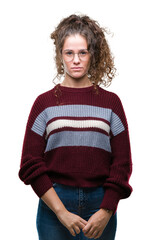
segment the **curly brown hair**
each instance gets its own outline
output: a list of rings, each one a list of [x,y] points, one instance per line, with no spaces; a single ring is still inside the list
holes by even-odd
[[[111,84],[112,80],[115,76],[116,69],[114,65],[114,58],[111,53],[110,48],[107,41],[105,37],[105,32],[108,33],[106,29],[100,26],[98,22],[90,18],[86,15],[77,15],[73,14],[68,17],[63,19],[62,19],[54,31],[50,34],[50,38],[54,40],[55,50],[56,56],[55,54],[55,59],[57,70],[57,74],[55,78],[61,79],[64,73],[64,69],[61,58],[63,45],[66,37],[75,34],[79,34],[83,36],[87,40],[88,48],[91,57],[90,62],[90,67],[88,71],[88,76],[90,80],[93,84],[95,89],[97,90],[96,86],[101,84],[106,87]]]

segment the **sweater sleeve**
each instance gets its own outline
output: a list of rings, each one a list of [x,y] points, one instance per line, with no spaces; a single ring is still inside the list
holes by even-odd
[[[128,126],[127,121],[123,107],[121,101],[117,95],[113,95],[115,96],[114,103],[114,108],[112,112],[111,121],[111,135],[110,139],[111,149],[111,158],[110,173],[104,185],[105,190],[105,194],[102,202],[100,207],[102,208],[106,208],[112,210],[113,210],[114,215],[115,213],[120,199],[123,199],[129,197],[132,191],[132,187],[129,184],[129,179],[131,175],[132,171],[132,167],[131,150],[130,143]]]
[[[20,179],[27,185],[31,185],[31,186],[38,197],[41,197],[47,190],[53,186],[51,181],[48,175],[47,174],[47,168],[45,164],[44,157],[44,151],[46,146],[45,133],[41,134],[38,134],[42,128],[45,123],[45,119],[41,117],[41,121],[37,123],[36,127],[37,129],[37,134],[36,132],[32,130],[33,123],[34,123],[37,117],[43,110],[42,104],[40,100],[40,96],[38,96],[35,101],[31,109],[28,119],[25,132],[22,150],[21,158],[20,169],[18,174]]]

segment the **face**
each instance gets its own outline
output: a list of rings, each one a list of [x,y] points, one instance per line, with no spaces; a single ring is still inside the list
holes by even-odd
[[[65,73],[69,75],[70,77],[75,78],[80,78],[84,77],[87,73],[89,69],[90,63],[90,55],[88,51],[87,50],[87,42],[85,38],[79,34],[75,34],[77,35],[73,35],[66,37],[62,50],[62,57],[64,68]]]

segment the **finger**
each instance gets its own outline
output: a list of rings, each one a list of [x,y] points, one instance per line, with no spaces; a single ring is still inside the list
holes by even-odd
[[[90,230],[91,226],[90,222],[89,224],[88,222],[87,224],[83,229],[82,231],[85,233],[86,233]]]
[[[76,227],[75,225],[74,230],[76,233],[77,234],[79,234],[81,230],[80,229],[77,225]]]
[[[96,239],[97,237],[98,239],[98,235],[99,233],[96,229],[92,234],[92,236],[91,237]]]
[[[81,222],[79,222],[78,227],[79,225],[80,229],[83,229],[85,226],[85,224]]]
[[[72,236],[76,236],[76,234],[74,230],[75,229],[70,228],[72,229],[69,229],[70,232]]]
[[[93,226],[89,231],[84,234],[86,237],[92,238],[93,233],[94,231]]]
[[[102,230],[99,232],[98,233],[94,238],[95,239],[100,238],[101,234],[102,236],[103,231]]]
[[[82,225],[82,229],[83,228],[86,226],[88,222],[83,219],[79,221],[80,225]]]
[[[81,222],[85,225],[88,223],[86,220],[81,218],[80,221]]]

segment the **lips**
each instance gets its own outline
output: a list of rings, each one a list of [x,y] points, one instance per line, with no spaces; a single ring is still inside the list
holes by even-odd
[[[83,68],[79,67],[75,67],[70,69],[74,70],[81,70]]]

